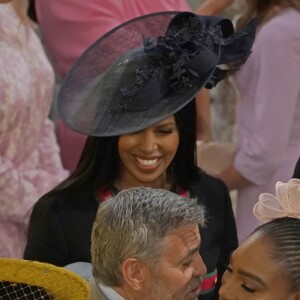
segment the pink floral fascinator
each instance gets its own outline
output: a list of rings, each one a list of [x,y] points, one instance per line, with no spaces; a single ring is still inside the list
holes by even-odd
[[[278,181],[276,184],[276,196],[268,193],[262,193],[259,197],[259,201],[254,205],[253,212],[256,218],[263,223],[271,221],[272,219],[286,217],[300,218],[300,179],[296,179],[294,178],[285,183]]]

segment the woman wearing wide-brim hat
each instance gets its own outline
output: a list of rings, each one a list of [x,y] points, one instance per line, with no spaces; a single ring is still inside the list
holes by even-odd
[[[90,289],[87,281],[82,278],[78,275],[66,269],[49,264],[26,260],[9,258],[0,258],[0,299],[28,299],[37,300],[41,299],[48,300],[88,300],[90,296]]]
[[[204,86],[209,88],[215,85],[227,72],[218,66],[226,64],[228,68],[234,68],[242,64],[249,55],[255,33],[255,26],[253,22],[240,33],[235,33],[231,21],[217,17],[198,16],[192,13],[161,12],[134,19],[119,26],[97,40],[77,61],[66,78],[58,97],[58,109],[63,120],[71,129],[89,136],[78,166],[70,178],[40,200],[35,206],[31,217],[25,258],[45,261],[59,265],[66,265],[78,261],[90,262],[91,231],[98,205],[119,191],[130,187],[143,186],[168,189],[181,194],[197,197],[199,202],[207,206],[208,220],[207,227],[201,231],[202,243],[200,252],[209,272],[203,280],[201,299],[211,299],[215,293],[216,280],[224,271],[224,264],[228,263],[231,251],[237,247],[237,241],[235,223],[228,191],[222,181],[207,175],[197,167],[195,153],[196,126],[195,119],[195,103],[194,98],[198,90]]]

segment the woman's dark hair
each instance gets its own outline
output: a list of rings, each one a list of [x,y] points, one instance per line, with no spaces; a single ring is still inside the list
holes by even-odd
[[[29,4],[27,12],[28,17],[36,23],[38,23],[38,20],[36,12],[35,4],[35,0],[28,0]]]
[[[51,193],[65,189],[80,190],[89,190],[94,191],[102,187],[112,187],[116,179],[119,170],[120,162],[118,151],[118,142],[119,136],[113,137],[88,137],[79,162],[71,176],[49,193]],[[175,114],[176,123],[178,127],[180,139],[178,149],[173,161],[167,171],[169,176],[171,177],[175,186],[188,187],[195,178],[200,173],[196,163],[196,112],[195,101],[192,101]]]
[[[279,266],[282,272],[285,276],[289,285],[290,292],[294,293],[300,291],[300,219],[287,217],[275,219],[258,227],[251,235],[257,233],[268,242],[271,246],[270,253],[272,258]]]
[[[300,156],[296,164],[293,175],[292,176],[293,178],[297,178],[300,179]]]

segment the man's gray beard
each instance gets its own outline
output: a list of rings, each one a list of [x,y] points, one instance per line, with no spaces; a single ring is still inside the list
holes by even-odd
[[[158,271],[155,271],[152,278],[153,282],[151,289],[149,292],[149,298],[145,299],[146,300],[186,300],[186,297],[182,298],[182,296],[174,296],[170,295],[170,294],[163,285],[163,281]],[[199,287],[201,282],[201,278],[199,277],[197,278],[192,278],[191,282],[190,283],[186,289],[183,294],[185,295],[192,290],[193,290]],[[197,300],[197,297],[194,299],[193,300]],[[187,299],[190,300],[192,299]]]

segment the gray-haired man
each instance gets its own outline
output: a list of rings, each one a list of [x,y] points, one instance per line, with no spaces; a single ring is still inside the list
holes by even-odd
[[[136,188],[123,191],[111,199],[100,205],[94,225],[92,236],[92,259],[94,280],[90,281],[92,289],[92,299],[127,300],[150,300],[184,299],[188,300],[197,299],[199,292],[200,276],[206,274],[206,269],[198,250],[201,242],[198,226],[204,226],[204,208],[198,204],[195,199],[187,199],[166,190],[147,188]]]

